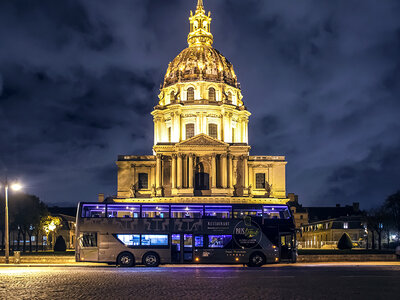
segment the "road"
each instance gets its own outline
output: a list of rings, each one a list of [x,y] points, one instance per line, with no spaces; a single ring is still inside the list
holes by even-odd
[[[233,267],[162,267],[153,269],[140,267],[127,269],[111,267],[28,267],[0,267],[0,299],[154,299],[338,299],[399,299],[400,291],[400,264],[361,265],[339,264],[307,264],[280,266],[273,266],[257,269]]]

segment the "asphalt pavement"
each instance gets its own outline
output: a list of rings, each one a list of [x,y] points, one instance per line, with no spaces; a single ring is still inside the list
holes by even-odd
[[[252,268],[217,266],[189,266],[182,267],[172,266],[156,268],[135,267],[137,268],[95,267],[79,266],[75,267],[59,266],[50,266],[46,268],[37,267],[11,266],[0,268],[0,299],[155,299],[347,299],[400,299],[400,264],[395,262],[375,263],[296,264],[292,265],[272,265],[265,268]]]

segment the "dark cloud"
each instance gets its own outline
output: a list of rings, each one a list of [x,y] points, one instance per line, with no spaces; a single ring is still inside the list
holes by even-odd
[[[399,157],[400,101],[400,5],[398,1],[349,0],[329,1],[308,0],[302,1],[210,0],[205,2],[206,8],[212,11],[215,46],[233,63],[243,90],[245,104],[253,114],[250,121],[250,141],[253,154],[287,155],[287,189],[300,195],[301,201],[306,204],[329,204],[360,201],[364,207],[376,205],[389,194],[399,189]],[[96,199],[97,193],[116,194],[115,160],[118,154],[150,154],[153,136],[151,111],[157,102],[158,89],[168,64],[186,45],[189,10],[195,8],[195,1],[128,0],[110,1],[97,0],[33,1],[1,1],[0,6],[0,169],[26,182],[29,190],[48,202],[65,203]]]

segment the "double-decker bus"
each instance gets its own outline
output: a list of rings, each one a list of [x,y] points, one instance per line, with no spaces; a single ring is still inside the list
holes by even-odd
[[[289,208],[285,205],[214,204],[115,203],[79,203],[77,212],[76,235],[77,239],[76,248],[76,262],[103,262],[126,267],[143,264],[148,267],[155,267],[161,264],[180,263],[227,264],[246,264],[250,266],[258,267],[268,263],[275,263],[283,261],[295,262],[297,254],[295,244],[295,227],[292,215]]]

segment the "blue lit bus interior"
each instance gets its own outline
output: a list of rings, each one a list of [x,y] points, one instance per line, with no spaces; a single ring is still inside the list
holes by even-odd
[[[178,205],[156,204],[82,204],[81,218],[170,218],[213,218],[217,219],[242,218],[245,216],[260,217],[267,219],[290,219],[291,215],[287,206],[283,205],[235,205],[234,207],[231,205]]]

